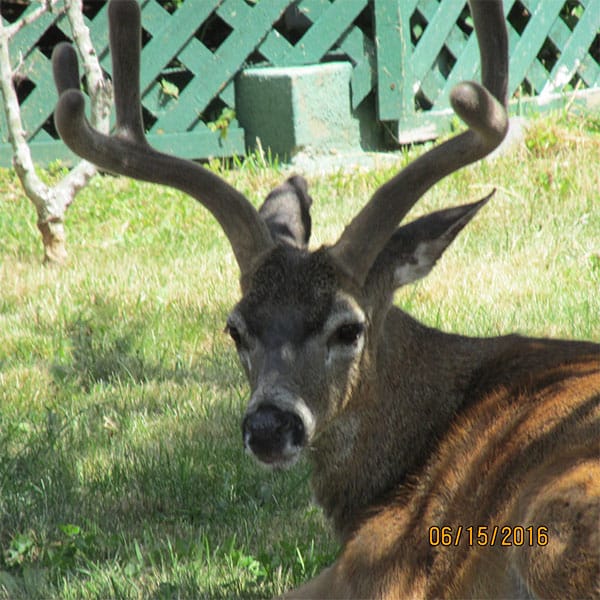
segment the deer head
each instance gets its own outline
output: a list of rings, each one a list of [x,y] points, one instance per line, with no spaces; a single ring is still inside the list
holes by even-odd
[[[65,143],[77,154],[107,171],[176,188],[195,198],[213,214],[228,237],[241,272],[242,298],[229,315],[226,328],[235,344],[252,390],[243,425],[244,446],[262,463],[273,466],[290,466],[304,448],[310,448],[358,403],[370,402],[381,346],[395,343],[386,337],[386,319],[395,290],[426,275],[450,243],[490,197],[459,207],[437,212],[400,227],[399,223],[423,194],[441,178],[486,156],[500,144],[507,130],[507,39],[501,0],[472,0],[471,6],[481,54],[482,84],[467,81],[452,89],[451,105],[470,129],[427,152],[378,189],[333,245],[309,251],[311,201],[304,178],[293,177],[271,192],[259,211],[242,195],[217,176],[198,164],[157,152],[146,142],[142,123],[139,82],[141,25],[139,5],[135,0],[112,0],[109,6],[110,44],[112,53],[116,122],[114,134],[108,137],[91,128],[85,116],[75,52],[69,44],[58,45],[53,56],[54,75],[60,96],[55,113],[56,127]]]

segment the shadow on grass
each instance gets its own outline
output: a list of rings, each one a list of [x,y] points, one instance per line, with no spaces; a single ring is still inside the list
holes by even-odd
[[[1,570],[12,574],[16,586],[13,597],[61,597],[59,590],[67,579],[70,586],[90,587],[89,578],[99,590],[95,597],[109,597],[119,589],[118,597],[233,599],[267,597],[273,595],[273,581],[289,570],[294,583],[301,580],[305,569],[330,563],[331,547],[328,543],[323,554],[310,559],[306,546],[319,533],[320,519],[309,504],[306,464],[288,473],[262,473],[242,452],[237,415],[229,408],[216,405],[205,418],[169,421],[161,439],[130,440],[98,439],[88,447],[87,455],[111,452],[110,462],[92,465],[93,457],[78,455],[82,445],[75,431],[66,426],[57,438],[41,431],[31,436],[13,466],[10,480],[3,486],[0,516]],[[44,586],[32,591],[29,576],[34,571],[45,572]],[[224,425],[223,429],[210,431],[212,420]],[[298,548],[306,555],[299,561]]]
[[[211,379],[211,364],[220,358],[205,352],[199,363],[191,367],[183,364],[167,350],[163,351],[155,346],[156,342],[150,338],[149,323],[142,318],[124,320],[119,314],[119,307],[105,301],[97,301],[92,314],[78,316],[67,323],[65,328],[70,340],[70,352],[66,359],[54,363],[50,370],[57,383],[68,383],[81,386],[88,393],[95,384],[110,384],[118,381],[139,384],[153,381],[158,383],[169,381],[182,384],[187,381],[201,383]],[[203,317],[210,321],[215,320],[213,311]],[[153,319],[160,319],[160,315],[154,315]],[[202,326],[195,325],[200,331]],[[188,312],[193,315],[193,308]]]
[[[69,350],[50,367],[59,395],[46,391],[54,406],[46,420],[0,432],[0,443],[11,450],[0,463],[0,573],[13,575],[21,591],[13,597],[61,597],[61,585],[82,589],[71,597],[228,598],[251,598],[271,596],[282,573],[288,573],[284,588],[303,580],[305,570],[320,567],[330,559],[333,545],[323,535],[319,513],[310,505],[306,464],[284,474],[261,471],[243,452],[239,425],[244,404],[242,376],[229,353],[197,352],[191,368],[158,358],[147,346],[148,323],[141,319],[118,321],[115,306],[106,305],[88,318],[77,317],[68,324]],[[324,554],[310,558],[307,543],[319,536],[326,540]],[[33,569],[47,574],[36,590],[28,589],[27,574]],[[98,588],[95,595],[83,591],[91,587]],[[115,426],[105,415],[116,414]]]

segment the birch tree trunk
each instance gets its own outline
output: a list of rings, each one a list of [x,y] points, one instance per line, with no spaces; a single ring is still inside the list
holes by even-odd
[[[59,264],[67,259],[64,219],[66,211],[76,195],[89,181],[96,172],[96,168],[86,161],[79,162],[63,179],[53,186],[46,185],[36,174],[22,119],[17,95],[14,84],[18,71],[11,63],[9,50],[11,41],[18,31],[32,23],[47,11],[61,10],[65,12],[71,27],[74,44],[77,48],[82,62],[92,106],[91,123],[101,131],[108,133],[112,91],[110,84],[105,80],[95,51],[92,45],[89,31],[84,22],[82,10],[82,0],[45,0],[38,8],[26,12],[23,17],[9,25],[4,25],[0,18],[0,87],[10,142],[13,148],[13,165],[27,197],[32,201],[37,213],[37,224],[42,236],[45,262]]]

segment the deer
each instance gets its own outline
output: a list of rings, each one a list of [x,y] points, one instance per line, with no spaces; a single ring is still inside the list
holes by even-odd
[[[259,463],[273,469],[289,468],[304,454],[312,465],[311,485],[314,496],[334,530],[341,547],[337,560],[306,584],[285,594],[285,598],[393,599],[408,598],[599,598],[600,590],[600,343],[531,337],[513,334],[479,338],[444,332],[422,324],[393,304],[396,290],[427,275],[450,244],[492,197],[431,213],[403,225],[405,215],[434,184],[454,172],[491,154],[507,133],[508,43],[502,0],[469,0],[480,53],[482,82],[462,82],[451,90],[451,106],[468,128],[428,150],[378,188],[333,244],[309,250],[311,201],[306,180],[297,174],[273,190],[259,209],[220,177],[197,163],[158,152],[149,145],[144,134],[139,89],[141,14],[136,0],[111,0],[108,12],[116,118],[114,133],[108,137],[93,129],[86,118],[75,51],[65,42],[53,51],[53,70],[59,97],[54,116],[58,133],[72,151],[108,172],[176,188],[195,199],[211,212],[227,237],[240,270],[241,298],[225,321],[251,392],[242,423],[243,446]]]

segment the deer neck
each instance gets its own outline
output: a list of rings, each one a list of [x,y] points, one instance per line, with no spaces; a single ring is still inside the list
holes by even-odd
[[[494,345],[487,340],[448,334],[426,327],[398,309],[392,307],[383,325],[385,333],[380,338],[373,363],[366,370],[368,375],[354,395],[347,408],[316,441],[311,456],[313,464],[313,491],[317,502],[321,505],[340,539],[345,539],[359,523],[365,511],[390,491],[403,483],[408,475],[416,473],[435,450],[437,443],[464,402],[467,387],[475,371],[494,353]]]

